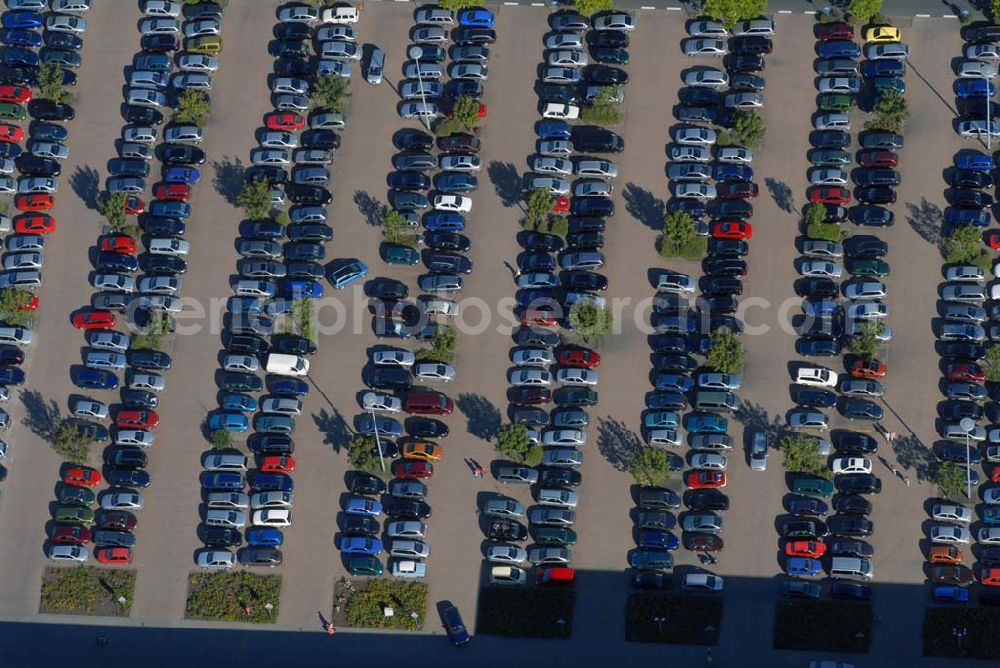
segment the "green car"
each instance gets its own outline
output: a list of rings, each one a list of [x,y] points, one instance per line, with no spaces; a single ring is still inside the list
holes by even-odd
[[[27,119],[27,110],[21,105],[13,103],[0,103],[0,119],[7,120],[21,121]]]
[[[852,99],[850,95],[842,94],[824,94],[820,96],[818,106],[821,111],[846,113],[852,108]]]
[[[809,157],[810,163],[816,166],[835,165],[846,165],[852,162],[850,154],[845,151],[834,149],[819,149],[810,152]]]
[[[86,524],[94,521],[95,514],[93,510],[89,508],[81,506],[69,505],[71,506],[58,506],[55,511],[54,518],[57,522],[63,522],[79,524]]]
[[[94,503],[96,496],[94,492],[89,489],[83,487],[64,485],[59,492],[58,497],[60,504],[89,506]]]
[[[393,244],[384,244],[382,251],[382,255],[385,262],[395,265],[415,265],[419,263],[420,259],[420,252],[416,249],[405,246]]]
[[[373,556],[355,556],[348,559],[348,567],[349,571],[352,576],[364,576],[379,577],[383,572],[383,564],[379,559]]]
[[[792,492],[800,495],[816,497],[828,497],[832,495],[834,490],[834,485],[832,481],[826,479],[814,478],[801,478],[794,480],[792,486]]]
[[[890,273],[890,267],[886,261],[878,259],[857,259],[849,263],[847,268],[849,272],[855,276],[887,277]]]
[[[671,553],[665,550],[657,550],[640,548],[632,551],[629,555],[629,563],[632,568],[639,569],[660,569],[671,568],[673,565],[673,558]]]
[[[574,545],[577,539],[577,535],[575,531],[571,529],[561,527],[545,526],[540,526],[535,529],[535,540],[538,544],[549,545],[570,546]]]
[[[886,91],[894,91],[899,94],[905,94],[905,83],[903,79],[894,77],[877,77],[872,80],[873,88],[876,94],[880,94]]]

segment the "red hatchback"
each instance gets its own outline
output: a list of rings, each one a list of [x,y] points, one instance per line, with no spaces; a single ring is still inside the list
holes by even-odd
[[[567,347],[559,351],[558,356],[558,363],[562,366],[577,368],[593,368],[599,366],[600,362],[600,354],[594,351],[583,347]]]
[[[91,312],[78,313],[72,317],[72,321],[74,328],[86,330],[112,328],[116,325],[116,316],[112,313],[105,311],[89,311]]]
[[[947,374],[948,380],[953,381],[982,382],[985,381],[985,373],[979,365],[969,362],[955,362],[948,365],[947,370]]]
[[[95,558],[99,563],[106,564],[128,564],[132,563],[133,557],[132,549],[125,547],[101,547],[94,551]]]
[[[55,203],[55,199],[53,195],[44,193],[35,193],[31,194],[20,194],[14,199],[15,206],[18,210],[31,212],[48,210],[54,207]]]
[[[852,377],[866,379],[875,379],[884,377],[887,373],[887,368],[884,363],[876,359],[856,359],[849,369]]]
[[[48,234],[55,232],[56,222],[52,216],[45,214],[25,214],[14,217],[13,224],[13,228],[16,233],[23,234]]]
[[[748,182],[725,182],[717,185],[717,196],[722,199],[744,199],[757,197],[759,193],[759,188],[757,184]]]
[[[127,235],[117,234],[109,235],[103,238],[100,243],[100,250],[102,251],[125,254],[134,254],[137,249],[137,243],[135,239]]]
[[[139,215],[145,212],[145,202],[137,196],[133,195],[130,195],[126,197],[124,208],[125,208],[125,215]]]
[[[89,529],[80,525],[59,524],[54,527],[50,536],[50,541],[55,544],[70,545],[82,545],[90,541],[91,534]]]
[[[816,31],[817,38],[822,41],[841,40],[854,40],[854,28],[848,24],[840,22],[833,22],[831,23],[819,24]]]
[[[27,87],[11,85],[0,86],[0,102],[17,103],[19,104],[29,102],[32,98],[33,94],[31,89]]]
[[[397,462],[394,468],[394,475],[399,478],[406,479],[420,479],[432,477],[434,472],[433,464],[431,462],[418,460],[402,460]]]
[[[0,124],[0,141],[11,142],[19,142],[24,139],[25,134],[23,129],[15,125],[9,124]]]
[[[713,223],[711,227],[711,234],[714,238],[744,240],[751,239],[753,231],[751,224],[741,221],[725,221]]]
[[[74,466],[66,469],[62,477],[63,483],[71,485],[88,487],[98,485],[102,482],[102,477],[100,472],[92,468],[83,466]]]
[[[159,422],[158,414],[154,411],[150,410],[129,410],[119,412],[116,417],[116,427],[123,429],[153,429],[158,426]]]
[[[708,489],[725,487],[727,483],[725,472],[721,471],[714,471],[698,470],[688,472],[685,477],[685,482],[688,487],[692,489]]]
[[[265,123],[267,128],[272,130],[295,131],[302,129],[305,125],[305,119],[301,114],[286,112],[273,112],[265,115]]]
[[[154,197],[158,199],[169,200],[188,200],[191,196],[191,186],[187,184],[177,183],[170,183],[168,184],[159,184],[154,189]]]
[[[810,202],[815,203],[832,204],[839,205],[848,204],[851,200],[851,195],[848,189],[843,187],[829,186],[818,186],[811,188],[808,192],[808,198]]]
[[[259,467],[261,472],[289,472],[294,470],[296,463],[293,457],[284,455],[280,456],[276,455],[272,455],[263,457]]]
[[[897,166],[898,158],[896,154],[890,151],[884,150],[869,150],[861,153],[858,158],[858,162],[862,167],[871,168],[891,168]]]

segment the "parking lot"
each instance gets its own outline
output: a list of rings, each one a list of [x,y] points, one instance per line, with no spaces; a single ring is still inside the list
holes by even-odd
[[[876,463],[885,488],[875,502],[876,613],[880,616],[871,658],[918,657],[920,615],[927,598],[923,587],[893,588],[893,596],[880,596],[877,583],[923,584],[922,503],[933,494],[921,449],[935,441],[933,408],[940,399],[932,322],[941,263],[939,252],[925,238],[944,202],[941,174],[957,149],[973,145],[952,132],[952,60],[962,49],[957,26],[952,20],[902,19],[896,21],[910,47],[906,94],[910,109],[895,226],[879,233],[890,246],[888,289],[894,335],[883,424],[902,436],[894,455],[884,448],[879,452],[912,480],[911,488]],[[487,90],[480,184],[469,231],[475,267],[462,296],[483,299],[494,322],[481,334],[459,336],[456,380],[447,390],[458,406],[447,421],[453,430],[431,485],[429,601],[452,600],[472,627],[482,563],[477,494],[507,489],[490,478],[474,479],[463,459],[493,460],[492,444],[466,432],[487,418],[489,405],[503,413],[510,342],[493,306],[516,291],[509,268],[520,250],[514,241],[521,209],[508,205],[535,145],[535,81],[548,9],[523,7],[499,8]],[[785,420],[795,339],[778,321],[799,300],[793,299],[795,236],[806,189],[806,154],[814,92],[812,17],[776,16],[775,48],[767,58],[766,137],[753,164],[762,195],[755,201],[755,231],[744,295],[767,305],[744,315],[748,326],[769,325],[765,335],[746,335],[742,422],[753,428]],[[99,216],[85,202],[99,191],[120,130],[121,73],[138,47],[135,3],[96,3],[91,12],[61,196],[55,214],[61,225],[47,244],[48,263],[26,388],[67,412],[70,366],[79,363],[82,339],[68,319],[91,296],[85,252],[99,232]],[[298,419],[295,526],[287,530],[279,627],[316,629],[318,612],[330,611],[334,581],[345,573],[333,542],[347,464],[345,446],[369,349],[377,343],[362,299],[354,297],[351,327],[321,338],[309,378],[313,388]],[[194,570],[203,417],[216,406],[219,331],[206,328],[172,339],[173,368],[161,398],[157,443],[150,453],[154,482],[145,495],[135,566],[139,573],[131,622],[174,627],[183,616],[187,574]],[[692,64],[677,47],[685,35],[681,12],[638,11],[621,133],[626,143],[615,185],[617,210],[606,235],[607,298],[639,301],[652,295],[647,271],[665,266],[656,249],[657,203],[667,200],[665,147],[682,70]],[[185,296],[222,309],[238,254],[232,245],[242,213],[227,200],[269,105],[267,82],[273,3],[233,3],[222,21],[226,47],[212,93],[213,111],[203,147],[208,154],[202,185],[196,189]],[[365,219],[370,201],[385,202],[394,131],[420,124],[397,117],[395,89],[412,20],[410,5],[366,3],[358,28],[361,41],[386,49],[386,82],[376,87],[353,78],[348,127],[334,163],[329,224],[335,229],[327,258],[358,257],[375,275],[413,280],[419,269],[388,266],[377,257],[382,233]],[[601,401],[591,414],[573,566],[581,570],[624,572],[633,529],[627,521],[632,478],[600,456],[625,429],[638,435],[649,366],[649,348],[627,304],[619,318],[623,330],[601,343]],[[777,595],[776,518],[785,489],[780,453],[772,452],[766,473],[749,471],[739,450],[730,455],[726,547],[714,572],[729,577],[718,659],[770,656],[771,606]],[[44,557],[41,547],[59,461],[52,449],[20,422],[26,406],[14,396],[7,406],[12,415],[10,476],[3,486],[0,552],[0,618],[35,619]],[[582,647],[621,643],[627,578],[579,579],[574,638]],[[792,198],[784,210],[771,195],[785,186]],[[666,266],[696,275],[700,269],[677,261]],[[690,554],[680,553],[679,564],[696,563]],[[527,503],[526,489],[513,494]]]

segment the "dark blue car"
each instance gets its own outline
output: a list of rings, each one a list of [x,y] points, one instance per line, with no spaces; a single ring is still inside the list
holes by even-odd
[[[192,210],[190,204],[186,202],[170,200],[154,200],[150,205],[148,210],[150,215],[171,218],[185,219],[189,217]]]
[[[571,137],[571,128],[569,124],[564,121],[556,120],[540,121],[537,126],[537,133],[540,138],[545,139],[552,139],[569,140]]]
[[[387,181],[389,187],[395,189],[403,191],[422,191],[429,190],[431,184],[430,177],[420,172],[407,170],[408,171],[398,171],[389,175]]]
[[[210,491],[242,491],[244,487],[245,483],[243,474],[238,472],[204,472],[201,477],[201,484],[203,489]]]
[[[934,449],[934,453],[940,460],[960,463],[965,463],[967,451],[965,445],[954,443],[940,443]],[[977,448],[973,447],[968,449],[969,460],[972,465],[978,465],[982,459],[981,454]]]
[[[954,226],[967,225],[972,225],[978,227],[985,227],[989,226],[991,217],[988,210],[973,209],[950,207],[946,210],[944,219],[946,223]]]
[[[278,395],[295,397],[306,396],[309,391],[309,385],[304,381],[293,379],[282,379],[274,382],[270,385],[270,391],[274,394]]]
[[[442,192],[449,193],[465,193],[474,192],[478,187],[478,178],[474,175],[457,172],[446,172],[437,175],[434,180],[434,184],[435,188]]]
[[[258,222],[246,222],[241,224],[239,231],[242,236],[254,239],[277,240],[281,239],[285,233],[284,227],[278,223],[273,221],[262,221]]]
[[[753,179],[753,170],[749,166],[730,164],[720,164],[715,167],[714,176],[717,181],[728,181],[751,182]]]
[[[39,47],[42,43],[42,38],[40,34],[36,32],[27,30],[4,30],[0,39],[6,45],[32,48]]]
[[[855,42],[846,40],[837,40],[835,41],[821,42],[818,48],[818,55],[822,58],[828,59],[837,58],[841,58],[852,59],[857,58],[861,55],[860,48]]]
[[[2,18],[2,24],[4,28],[15,29],[33,29],[42,26],[43,20],[41,13],[33,11],[12,11],[4,14]]]
[[[119,383],[117,376],[109,371],[85,368],[78,371],[74,383],[79,387],[86,389],[94,389],[113,390],[117,388]]]
[[[639,531],[638,544],[639,548],[648,548],[672,550],[678,549],[679,545],[679,541],[677,537],[671,533],[664,531],[648,529],[643,529]]]
[[[278,529],[270,527],[255,527],[248,530],[246,534],[246,539],[249,546],[256,547],[276,547],[282,545],[283,541],[283,533]]]
[[[522,255],[519,261],[522,271],[527,273],[538,272],[546,272],[554,270],[556,265],[555,259],[549,254],[544,252],[530,252]]]
[[[905,65],[902,61],[892,60],[869,60],[862,63],[861,75],[868,77],[900,77],[905,75]]]
[[[25,379],[25,373],[21,369],[16,367],[5,366],[0,368],[0,385],[22,385]]]
[[[174,166],[168,168],[164,176],[165,183],[181,183],[193,185],[199,183],[200,179],[200,173],[199,169],[194,167]]]
[[[446,632],[452,643],[457,646],[461,646],[469,643],[470,637],[459,611],[455,606],[450,605],[443,610],[442,615]]]
[[[113,486],[129,487],[134,488],[144,488],[149,486],[151,481],[150,474],[144,470],[116,469],[113,468],[108,470],[105,477],[108,483]]]
[[[281,491],[293,491],[294,485],[292,478],[287,475],[278,473],[258,473],[252,478],[251,487],[254,492]]]
[[[68,138],[69,132],[65,126],[48,123],[38,123],[33,126],[31,133],[32,140],[37,141],[42,141],[65,142]]]
[[[31,68],[37,67],[39,63],[39,56],[35,52],[19,48],[5,48],[1,59],[3,64],[9,66],[23,66]]]
[[[425,216],[422,222],[426,230],[433,232],[456,232],[465,230],[465,220],[462,214],[445,212],[439,213],[432,213]]]
[[[958,169],[962,169],[983,172],[989,172],[993,166],[993,162],[990,155],[977,151],[967,151],[955,157],[955,165]],[[898,62],[896,61],[877,61],[880,62]]]
[[[96,264],[96,268],[100,271],[105,271],[113,273],[122,272],[133,272],[138,270],[138,261],[134,256],[110,252],[101,252],[98,256]]]
[[[148,176],[150,170],[149,163],[143,160],[133,159],[113,159],[109,165],[109,172],[112,177],[131,177],[144,178]]]

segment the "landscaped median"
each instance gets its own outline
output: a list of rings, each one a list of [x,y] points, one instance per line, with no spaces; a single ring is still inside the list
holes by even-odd
[[[942,607],[926,608],[923,626],[923,656],[986,659],[996,660],[1000,655],[1000,609],[975,607],[968,608]]]
[[[696,645],[716,645],[722,621],[723,599],[717,596],[697,596],[652,592],[631,594],[627,599],[625,637],[626,642],[641,642]]]
[[[262,623],[274,623],[278,615],[282,578],[276,575],[261,575],[245,572],[215,572],[211,573],[193,573],[189,575],[187,597],[185,609],[185,618],[199,620]]]
[[[572,636],[575,595],[574,588],[512,588],[488,587],[480,590],[478,606],[476,633],[486,635],[526,638],[567,639]]]
[[[842,601],[781,600],[776,603],[773,648],[778,649],[809,650],[835,652],[868,652],[872,639],[872,627],[874,616],[871,605],[867,603]]]
[[[43,574],[39,612],[43,614],[62,614],[104,616],[128,616],[132,605],[136,575],[136,570],[109,569],[83,566],[68,568],[48,567]]]
[[[418,631],[424,626],[427,603],[428,587],[425,583],[386,579],[349,580],[342,577],[336,584],[332,623],[337,627],[369,628]]]

